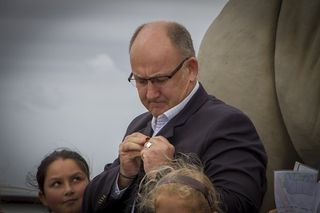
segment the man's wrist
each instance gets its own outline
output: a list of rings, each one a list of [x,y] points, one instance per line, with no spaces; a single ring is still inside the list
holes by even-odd
[[[128,186],[132,184],[132,182],[136,179],[137,175],[133,176],[128,176],[119,172],[118,181],[118,185],[120,190],[121,190],[128,187]]]

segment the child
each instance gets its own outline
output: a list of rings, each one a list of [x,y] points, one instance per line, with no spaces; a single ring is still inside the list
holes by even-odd
[[[43,205],[49,208],[49,212],[60,213],[81,213],[82,200],[84,191],[89,181],[90,176],[88,164],[82,156],[76,152],[64,149],[54,151],[43,159],[37,171],[36,177],[39,190],[39,197]]]
[[[185,155],[183,158],[179,158],[174,160],[167,165],[151,171],[146,174],[140,184],[140,190],[138,196],[138,207],[140,212],[146,212],[167,213],[171,212],[180,213],[189,213],[193,212],[202,213],[222,212],[219,208],[219,198],[210,180],[203,172],[202,166],[197,158]]]

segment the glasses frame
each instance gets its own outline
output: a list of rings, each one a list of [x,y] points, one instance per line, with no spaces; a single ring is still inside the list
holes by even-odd
[[[165,83],[166,82],[174,76],[182,67],[187,60],[191,58],[192,57],[186,57],[186,58],[182,60],[174,70],[169,73],[171,74],[161,76],[157,76],[148,78],[140,78],[140,80],[146,81],[146,85],[145,83],[146,86],[149,80],[153,85],[156,82],[161,82]],[[133,72],[131,72],[127,80],[134,86],[137,87],[137,84],[133,74]],[[161,77],[161,81],[160,79]]]

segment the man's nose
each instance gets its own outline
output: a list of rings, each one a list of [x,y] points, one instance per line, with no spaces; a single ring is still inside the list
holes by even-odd
[[[158,97],[160,93],[159,92],[159,88],[156,86],[155,85],[152,81],[148,80],[148,82],[146,86],[146,95],[147,99],[153,99]]]

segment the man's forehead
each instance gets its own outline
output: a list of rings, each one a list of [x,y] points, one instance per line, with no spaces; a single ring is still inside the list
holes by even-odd
[[[134,43],[133,44],[134,47],[135,45],[136,44],[144,43],[153,42],[157,43],[162,42],[170,42],[166,32],[164,29],[165,28],[159,28],[151,27],[153,28],[143,30],[138,34],[136,39]]]

